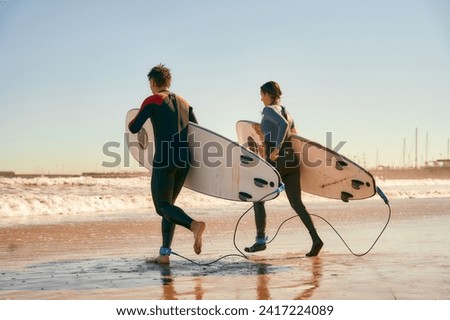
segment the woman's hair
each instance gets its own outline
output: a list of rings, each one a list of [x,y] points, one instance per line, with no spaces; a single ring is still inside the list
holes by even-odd
[[[281,98],[282,92],[280,87],[279,84],[273,81],[269,81],[260,87],[261,92],[269,95],[272,99],[272,103],[274,103],[279,102],[279,101]]]
[[[169,69],[162,64],[159,64],[151,69],[151,70],[148,74],[148,78],[149,82],[152,78],[157,86],[160,87],[170,87],[171,83],[171,74],[170,69]]]

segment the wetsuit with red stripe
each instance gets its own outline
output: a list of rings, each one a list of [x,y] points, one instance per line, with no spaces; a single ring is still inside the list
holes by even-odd
[[[190,121],[197,123],[196,119],[191,106],[185,99],[168,91],[164,91],[153,95],[144,100],[138,114],[129,124],[129,128],[132,133],[137,133],[142,127],[147,119],[151,120],[154,132],[155,152],[153,163],[153,167],[162,168],[160,167],[185,166],[189,159],[187,140],[187,127]]]
[[[129,128],[132,133],[138,133],[147,119],[151,120],[154,132],[155,152],[153,163],[151,186],[152,197],[157,213],[163,217],[162,222],[163,248],[170,248],[172,241],[176,224],[181,225],[189,229],[193,219],[186,214],[182,209],[174,205],[177,197],[182,188],[189,170],[190,153],[188,147],[188,129],[189,121],[198,123],[192,108],[185,99],[166,90],[164,90],[145,99],[137,115],[129,124]]]

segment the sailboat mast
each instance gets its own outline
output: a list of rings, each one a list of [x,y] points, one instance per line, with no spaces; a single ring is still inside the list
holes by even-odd
[[[418,128],[416,128],[415,137],[415,167],[417,170],[418,166]]]

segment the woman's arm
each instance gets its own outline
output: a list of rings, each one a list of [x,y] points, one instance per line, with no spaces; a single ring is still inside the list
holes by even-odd
[[[264,134],[266,140],[268,136],[271,145],[274,145],[274,148],[271,152],[269,156],[270,160],[275,161],[278,157],[280,149],[283,143],[289,128],[289,125],[286,119],[272,108],[270,107],[265,107],[263,110],[263,118],[261,122],[261,128]]]
[[[261,122],[261,128],[265,136],[269,136],[270,142],[274,144],[276,148],[280,149],[283,143],[285,138],[288,131],[288,123],[285,118],[278,113],[270,107],[265,107],[263,110],[263,118]]]

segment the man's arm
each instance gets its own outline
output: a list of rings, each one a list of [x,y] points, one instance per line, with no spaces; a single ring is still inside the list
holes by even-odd
[[[130,121],[129,125],[128,126],[130,130],[130,132],[135,133],[139,132],[142,127],[147,119],[151,117],[155,104],[160,106],[163,101],[162,97],[159,95],[153,95],[144,100],[138,113],[134,119]]]

